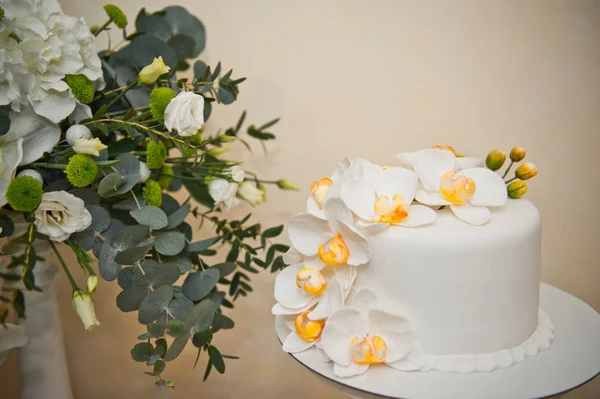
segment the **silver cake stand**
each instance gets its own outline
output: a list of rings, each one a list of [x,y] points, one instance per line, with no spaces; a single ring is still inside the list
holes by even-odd
[[[457,374],[434,372],[402,372],[383,365],[372,367],[363,375],[349,378],[339,378],[334,375],[332,364],[323,362],[319,357],[314,348],[292,355],[295,359],[340,392],[354,398],[414,398],[418,399],[443,398],[457,399],[482,398],[490,399],[501,398],[544,398],[562,394],[580,386],[591,380],[600,373],[600,314],[578,298],[547,284],[541,284],[541,308],[549,314],[556,328],[555,339],[550,349],[507,369],[499,369],[489,373]],[[281,343],[288,331],[283,323],[276,323],[276,332]]]

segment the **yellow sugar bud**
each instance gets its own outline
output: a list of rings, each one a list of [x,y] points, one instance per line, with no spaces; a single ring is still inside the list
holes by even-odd
[[[506,158],[506,154],[504,152],[497,150],[493,150],[487,155],[486,160],[486,164],[487,168],[493,171],[495,171],[501,168],[505,162]]]
[[[138,81],[143,84],[148,85],[154,84],[159,77],[164,74],[170,72],[170,66],[166,66],[161,55],[153,60],[152,64],[145,66],[140,72],[138,76]]]
[[[515,176],[520,179],[522,180],[526,180],[530,179],[534,177],[538,174],[538,170],[533,163],[524,163],[517,168],[515,172]]]
[[[516,180],[509,184],[507,190],[508,191],[508,195],[510,198],[517,199],[521,197],[527,192],[528,188],[528,186],[526,182],[521,180]]]
[[[511,150],[510,154],[510,158],[512,162],[518,162],[524,159],[526,155],[526,151],[524,148],[520,147],[515,147]]]

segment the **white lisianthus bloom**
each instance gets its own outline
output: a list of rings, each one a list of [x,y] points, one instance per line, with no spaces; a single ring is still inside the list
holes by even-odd
[[[100,141],[98,137],[93,139],[76,139],[73,145],[73,149],[76,153],[83,154],[98,156],[100,155],[100,151],[108,147]]]
[[[168,131],[176,130],[180,136],[186,137],[194,135],[204,125],[204,98],[200,95],[190,92],[180,92],[176,97],[171,100],[165,111],[165,119],[164,124]]]
[[[249,181],[244,181],[239,187],[238,192],[238,196],[246,201],[253,206],[258,205],[266,201],[266,194],[264,190],[258,187],[255,182]]]
[[[163,60],[162,56],[160,56],[155,58],[151,64],[146,66],[142,69],[138,75],[138,79],[140,83],[148,85],[154,84],[158,78],[162,75],[167,73],[170,71],[170,67],[166,65]]]
[[[82,18],[74,18],[64,14],[57,0],[6,0],[1,3],[5,12],[0,37],[0,92],[0,105],[10,104],[13,110],[21,111],[23,107],[32,107],[35,113],[57,123],[73,114],[78,119],[91,115],[89,107],[80,103],[75,97],[64,79],[68,75],[84,75],[91,83],[95,90],[101,90],[104,86],[103,74],[100,61],[94,44],[95,38]]]
[[[230,168],[230,174],[233,182],[219,178],[215,178],[209,185],[209,193],[215,202],[215,207],[223,206],[225,210],[229,211],[234,204],[235,197],[238,189],[239,184],[243,181],[245,174],[244,170],[241,166],[237,165]]]
[[[73,291],[72,304],[77,313],[81,320],[84,325],[86,331],[90,331],[95,327],[99,326],[100,324],[95,314],[94,304],[90,296],[86,293],[79,289]]]
[[[49,237],[52,241],[61,242],[67,239],[73,233],[82,231],[89,227],[92,221],[91,215],[86,208],[83,200],[65,191],[56,191],[54,192],[47,192],[42,195],[42,200],[35,212],[35,225],[39,232]]]

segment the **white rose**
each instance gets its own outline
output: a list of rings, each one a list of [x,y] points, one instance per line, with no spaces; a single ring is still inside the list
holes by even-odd
[[[177,96],[170,101],[165,111],[165,119],[164,124],[168,131],[176,130],[180,136],[192,136],[201,128],[204,123],[204,118],[203,114],[204,108],[204,98],[200,95],[190,92],[180,92]]]
[[[92,221],[91,215],[86,208],[83,200],[71,194],[64,191],[55,191],[42,194],[42,200],[35,212],[35,224],[39,232],[47,236],[52,240],[56,242],[61,242],[67,239],[73,233],[82,231],[89,227]]]
[[[251,181],[244,181],[239,187],[238,191],[238,195],[253,206],[255,206],[265,202],[266,198],[266,194],[264,190],[257,187],[256,183]]]
[[[215,207],[223,206],[225,210],[229,211],[234,204],[237,191],[238,191],[239,183],[243,181],[245,174],[244,169],[240,166],[236,165],[236,166],[231,167],[229,173],[234,182],[230,182],[227,180],[219,178],[215,178],[209,185],[209,193],[215,202]]]

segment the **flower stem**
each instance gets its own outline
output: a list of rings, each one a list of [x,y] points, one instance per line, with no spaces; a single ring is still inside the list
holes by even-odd
[[[503,179],[507,176],[512,167],[514,163],[514,161],[511,161],[511,162],[503,175],[502,178]]]
[[[132,82],[121,91],[118,96],[117,96],[107,105],[107,109],[108,109],[118,101],[131,89],[137,86],[140,83],[136,80]]]
[[[53,250],[57,257],[71,285],[73,290],[75,290],[79,289],[74,280],[62,256],[58,250],[57,249],[53,241],[49,239],[48,240],[48,241]]]
[[[38,167],[50,169],[62,169],[62,170],[66,169],[66,166],[68,165],[60,164],[55,164],[39,163],[36,163],[32,164],[32,166],[37,168]]]
[[[505,182],[505,184],[508,184],[517,179],[517,177],[513,177],[515,178],[510,179]]]
[[[129,190],[132,195],[134,200],[136,204],[138,209],[141,209],[141,206],[135,194],[131,188],[130,190]]]
[[[110,25],[112,21],[110,18],[109,20],[104,23],[94,34],[96,37]]]

